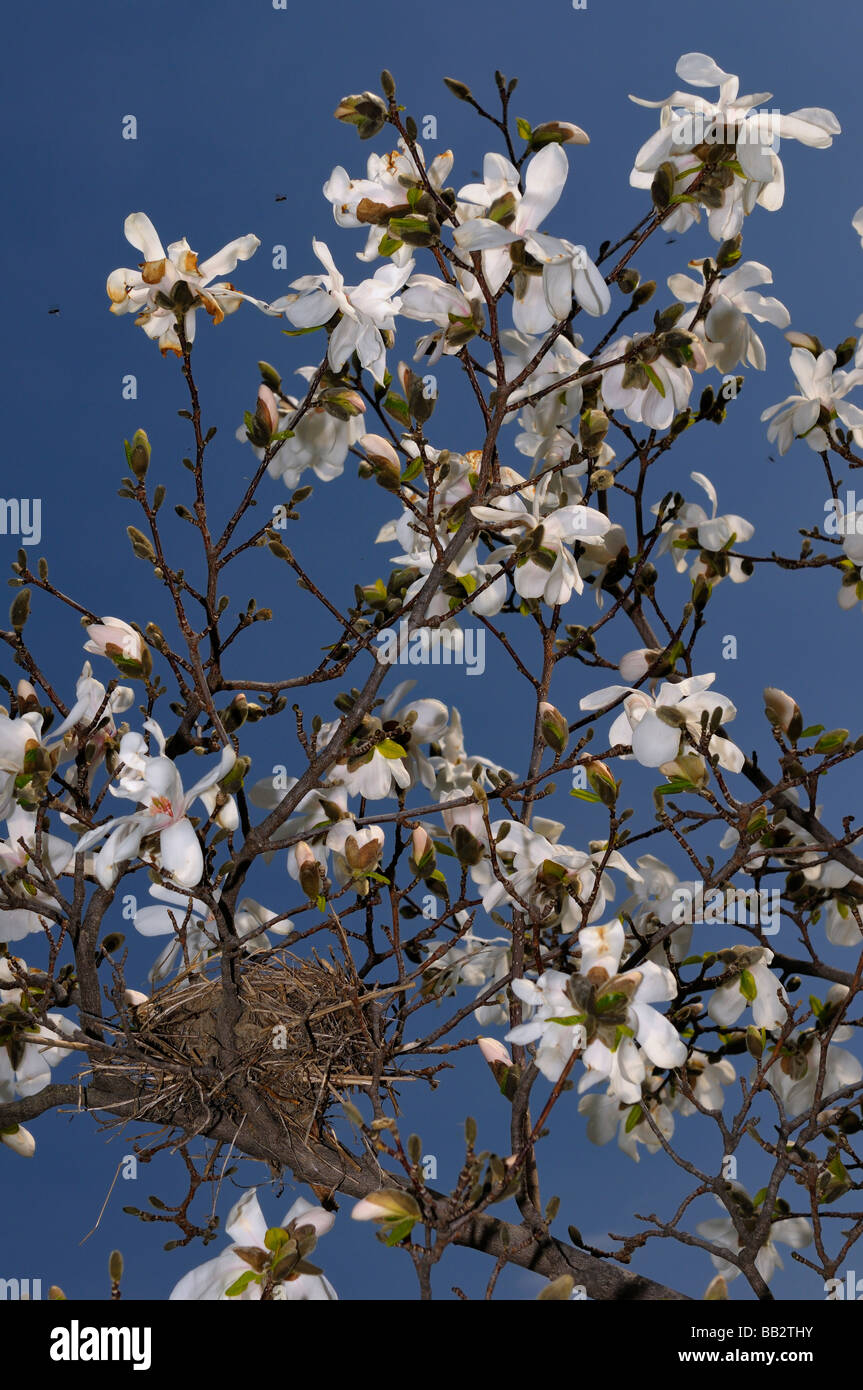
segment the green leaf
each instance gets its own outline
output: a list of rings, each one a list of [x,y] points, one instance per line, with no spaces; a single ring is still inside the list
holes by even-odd
[[[697,791],[696,787],[690,780],[683,778],[672,778],[665,784],[655,789],[657,794],[662,796],[692,791]]]
[[[818,739],[815,745],[815,752],[820,753],[828,753],[836,750],[842,746],[848,738],[849,732],[847,729],[836,729],[823,734]]]
[[[422,458],[419,455],[409,463],[402,476],[401,482],[405,483],[413,481],[422,472],[423,466]]]
[[[388,759],[394,759],[406,756],[406,750],[398,743],[394,739],[386,738],[376,745],[376,750]]]
[[[392,1247],[409,1235],[415,1223],[414,1217],[407,1217],[402,1220],[393,1223],[388,1228],[385,1239],[385,1243],[388,1247]]]
[[[627,1135],[643,1120],[643,1114],[640,1103],[632,1106],[627,1116],[624,1129]]]
[[[519,136],[525,140],[529,140],[532,133],[532,128],[530,123],[527,119],[519,117],[516,121],[516,125]]]
[[[277,1252],[290,1238],[287,1232],[281,1227],[275,1227],[267,1230],[264,1241],[265,1248],[271,1252]]]
[[[324,325],[314,326],[314,327],[286,330],[281,330],[286,336],[295,337],[304,336],[311,333],[317,332]]]
[[[821,724],[815,724],[803,729],[800,735],[801,738],[805,738],[812,737],[823,732],[825,726]]]
[[[651,383],[663,399],[666,394],[665,388],[661,380],[653,368],[648,364],[642,363],[643,368]]]
[[[389,392],[383,400],[383,408],[392,416],[406,425],[410,425],[410,415],[407,403],[401,396],[393,392]]]
[[[402,245],[402,241],[387,234],[381,238],[378,249],[381,256],[390,256],[400,249]]]
[[[601,798],[594,792],[583,789],[576,788],[571,790],[570,795],[584,801],[595,803],[600,802]]]
[[[743,970],[740,975],[739,980],[739,984],[740,992],[749,1003],[753,1002],[757,996],[757,986],[753,976],[748,970]]]
[[[596,1012],[602,1014],[610,1011],[616,1008],[622,1003],[626,1001],[627,995],[622,992],[614,992],[601,996],[596,1003]]]
[[[257,1274],[252,1270],[248,1270],[239,1276],[225,1291],[226,1297],[238,1297],[252,1281],[261,1282],[261,1276]]]

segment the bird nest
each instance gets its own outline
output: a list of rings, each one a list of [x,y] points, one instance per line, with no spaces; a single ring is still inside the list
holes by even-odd
[[[225,1001],[218,956],[166,985],[135,1010],[135,1050],[156,1110],[164,1117],[167,1108],[177,1119],[204,1104],[208,1110],[232,1108],[227,1080],[240,1079],[277,1118],[308,1130],[345,1091],[387,1081],[387,1069],[382,1066],[378,1019],[371,1012],[375,1004],[385,1003],[393,990],[369,988],[337,966],[316,957],[306,961],[283,951],[243,960],[237,991],[239,1010],[230,1031],[230,1046],[223,1045]]]

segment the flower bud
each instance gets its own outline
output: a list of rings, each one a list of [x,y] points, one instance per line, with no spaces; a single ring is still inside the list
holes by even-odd
[[[426,878],[436,867],[436,853],[434,843],[426,830],[419,826],[412,831],[412,853],[410,864],[412,871],[419,877]]]
[[[552,121],[543,123],[533,128],[530,135],[529,146],[530,150],[538,150],[551,143],[586,145],[590,143],[589,137],[584,130],[570,122],[558,121]]]
[[[314,854],[307,842],[303,841],[296,846],[296,859],[300,886],[310,901],[315,902],[322,892],[323,871]]]
[[[579,433],[582,446],[585,451],[590,454],[598,454],[609,427],[609,421],[604,412],[598,409],[586,409],[581,417]]]
[[[456,855],[460,864],[465,867],[474,867],[481,861],[484,851],[481,843],[463,824],[457,824],[452,827],[451,838]]]
[[[468,101],[471,99],[471,90],[469,86],[460,80],[448,78],[443,79],[445,85],[452,94],[459,100]]]
[[[668,778],[680,778],[692,783],[696,787],[701,788],[707,785],[709,778],[706,762],[700,754],[692,753],[684,753],[662,764],[659,770]]]
[[[657,649],[636,649],[623,655],[619,663],[619,671],[622,679],[628,684],[633,684],[646,675],[648,670],[657,663],[663,652]]]
[[[706,1290],[704,1296],[704,1301],[724,1301],[728,1299],[728,1289],[726,1279],[721,1275],[716,1275],[711,1281]]]
[[[789,330],[784,335],[787,341],[794,347],[800,347],[807,350],[817,357],[824,351],[823,346],[818,338],[814,335],[795,330]]]
[[[221,712],[222,723],[227,733],[233,733],[245,723],[248,713],[248,706],[247,697],[243,692],[239,692],[234,697],[229,706]]]
[[[334,113],[335,118],[343,123],[355,125],[360,139],[370,139],[381,130],[386,122],[387,114],[387,106],[380,97],[373,93],[367,91],[360,94],[354,94],[342,98]]]
[[[38,697],[34,687],[30,682],[22,679],[17,683],[16,692],[19,714],[40,710],[40,706]]]
[[[394,1223],[408,1220],[415,1221],[421,1218],[421,1211],[416,1201],[410,1193],[395,1189],[384,1189],[370,1194],[356,1203],[351,1212],[351,1218],[360,1221],[369,1220]]]
[[[488,1037],[479,1037],[477,1041],[481,1054],[490,1067],[494,1067],[495,1063],[507,1066],[512,1066],[512,1057],[502,1043],[496,1039]]]
[[[650,189],[651,197],[654,207],[661,212],[669,206],[673,192],[676,179],[676,172],[675,167],[669,160],[660,165],[655,174]]]
[[[394,491],[398,490],[401,478],[401,469],[398,455],[390,442],[380,435],[374,434],[364,434],[359,441],[375,472],[376,481],[387,490]]]
[[[135,432],[131,445],[126,444],[127,461],[130,469],[139,482],[143,482],[146,476],[150,460],[151,450],[147,434],[140,429]]]
[[[21,1125],[11,1127],[0,1130],[0,1140],[15,1153],[22,1157],[31,1157],[35,1154],[36,1144],[33,1135]]]
[[[562,755],[566,748],[569,738],[568,722],[561,712],[554,706],[547,702],[540,702],[539,709],[541,734],[546,745],[557,755]]]
[[[514,1065],[509,1052],[498,1040],[482,1036],[478,1041],[479,1048],[492,1073],[500,1091],[506,1098],[512,1100],[518,1088],[523,1069]]]
[[[10,607],[10,624],[15,632],[20,635],[29,617],[31,593],[29,589],[23,588],[17,593]]]
[[[617,800],[619,789],[618,785],[609,767],[599,759],[589,759],[584,762],[588,782],[591,788],[606,806],[613,807]]]
[[[343,387],[327,389],[318,396],[317,400],[331,416],[344,422],[365,413],[366,404],[357,391]]]
[[[255,416],[257,420],[271,437],[278,430],[279,420],[278,401],[272,389],[263,382],[258,389],[257,402]]]
[[[632,294],[638,287],[640,280],[639,272],[633,267],[626,267],[620,274],[617,280],[618,288],[626,295]]]
[[[281,375],[272,365],[265,361],[259,361],[257,365],[261,375],[263,383],[273,391],[279,391],[281,386]]]
[[[803,723],[800,709],[792,697],[780,689],[768,686],[763,692],[766,714],[769,721],[788,735],[792,742],[796,742],[802,733]]]

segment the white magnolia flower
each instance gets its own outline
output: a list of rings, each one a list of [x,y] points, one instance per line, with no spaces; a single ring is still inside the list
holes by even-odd
[[[824,1049],[822,1044],[811,1032],[804,1036],[804,1046],[793,1035],[780,1051],[777,1061],[768,1071],[768,1079],[779,1095],[787,1115],[791,1117],[803,1114],[815,1105],[820,1065]],[[820,1098],[825,1099],[835,1092],[846,1087],[855,1086],[863,1079],[863,1067],[857,1058],[845,1049],[831,1045],[827,1049],[823,1083],[820,1089]]]
[[[67,717],[52,733],[52,741],[63,737],[66,745],[59,755],[60,764],[74,757],[86,732],[86,747],[91,773],[104,755],[105,746],[117,733],[114,716],[125,712],[134,702],[134,691],[129,686],[117,686],[108,696],[105,685],[93,677],[91,664],[87,661],[83,666],[81,676],[76,685],[76,699]],[[93,726],[98,718],[98,727]]]
[[[257,1263],[262,1269],[270,1265],[272,1254],[266,1243],[267,1225],[254,1188],[240,1198],[229,1214],[225,1228],[233,1244],[217,1257],[190,1271],[176,1284],[169,1296],[170,1301],[259,1301],[264,1290],[260,1280],[251,1279],[243,1289],[229,1299],[227,1291],[241,1276],[252,1274]],[[332,1285],[323,1275],[299,1273],[289,1275],[274,1288],[272,1296],[275,1301],[333,1301],[338,1297]],[[326,1234],[334,1225],[335,1215],[298,1197],[279,1224],[286,1229],[293,1221],[295,1230],[311,1225],[317,1237]]]
[[[22,788],[15,783],[26,773],[33,770],[34,759],[38,758],[42,745],[42,713],[34,711],[27,713],[16,719],[10,719],[7,709],[0,707],[0,818],[7,818]]]
[[[755,1266],[762,1278],[768,1282],[776,1270],[784,1267],[776,1245],[777,1241],[794,1249],[803,1248],[812,1242],[812,1228],[806,1218],[787,1218],[773,1221],[768,1230],[767,1239],[756,1255]],[[699,1223],[696,1229],[703,1238],[736,1254],[741,1248],[740,1238],[730,1215],[725,1215]],[[736,1202],[747,1225],[753,1225],[758,1214],[744,1190],[737,1184],[733,1184]],[[717,1255],[711,1254],[710,1258],[717,1271],[727,1280],[735,1279],[740,1272],[738,1267]]]
[[[710,234],[717,240],[733,237],[740,231],[743,219],[758,204],[773,212],[782,206],[784,198],[784,170],[776,150],[779,138],[794,139],[814,148],[828,148],[841,129],[835,115],[826,109],[809,107],[787,115],[754,109],[773,96],[768,92],[739,96],[739,78],[723,71],[708,55],[696,52],[683,55],[675,68],[678,76],[695,88],[720,87],[716,102],[691,92],[677,91],[657,102],[630,96],[637,105],[661,108],[660,129],[639,149],[629,181],[634,187],[649,188],[657,169],[667,161],[679,171],[674,191],[675,195],[689,188],[702,167],[702,150],[693,158],[692,151],[701,145],[735,145],[733,161],[722,161],[723,178],[712,181],[713,195],[700,198],[707,208]],[[663,223],[671,230],[684,230],[701,217],[698,202],[682,202]]]
[[[751,1004],[754,1026],[771,1030],[779,1029],[786,1021],[787,1013],[784,1007],[786,996],[781,985],[769,968],[774,953],[766,948],[740,948],[735,963],[736,974],[730,981],[713,991],[708,1008],[708,1016],[723,1028],[731,1027]]]
[[[578,1111],[587,1116],[587,1135],[590,1142],[600,1146],[607,1144],[617,1134],[619,1148],[636,1162],[640,1161],[638,1146],[642,1143],[649,1154],[654,1154],[662,1148],[661,1139],[644,1116],[641,1104],[627,1105],[611,1095],[594,1093],[580,1097]],[[649,1110],[651,1119],[665,1141],[671,1141],[675,1125],[674,1116],[667,1104],[650,1096],[649,1089],[651,1082],[650,1078],[645,1082],[643,1099]],[[657,1077],[657,1083],[663,1078]]]
[[[50,1082],[52,1070],[71,1050],[63,1045],[63,1036],[76,1032],[75,1025],[61,1014],[50,1013],[46,1016],[52,1028],[41,1024],[30,1027],[17,1027],[8,1039],[0,1044],[0,1103],[6,1104],[12,1102],[16,1096],[32,1096],[44,1089]],[[26,991],[16,984],[9,958],[0,958],[0,984],[10,987],[0,987],[0,1003],[27,1007]],[[19,958],[13,958],[19,971],[26,974],[26,963]]]
[[[478,996],[484,993],[490,984],[503,979],[509,972],[511,964],[511,943],[508,938],[498,937],[487,939],[467,931],[462,937],[427,967],[425,974],[432,983],[435,997],[442,998],[453,993],[458,986],[468,986],[476,990]],[[479,1025],[508,1022],[509,1016],[504,988],[489,1001],[473,1010]],[[433,955],[443,943],[433,940],[425,948]],[[454,918],[460,926],[468,914],[458,912]]]
[[[783,330],[790,324],[790,315],[786,307],[775,298],[766,298],[754,290],[753,286],[772,283],[772,273],[768,267],[756,262],[744,262],[714,284],[710,292],[708,313],[693,330],[702,335],[708,361],[721,372],[728,373],[741,362],[762,371],[766,365],[766,356],[762,342],[749,323],[747,315],[760,322],[767,322]],[[704,293],[704,283],[683,274],[674,274],[668,278],[668,286],[678,300],[697,306],[679,320],[679,328],[689,330]],[[704,262],[690,262],[702,268]]]
[[[525,979],[514,979],[511,985],[513,993],[531,1008],[531,1020],[513,1028],[505,1035],[506,1040],[519,1044],[538,1043],[535,1058],[536,1066],[549,1081],[556,1082],[562,1074],[573,1053],[586,1047],[586,1031],[580,1014],[567,990],[571,977],[560,971],[551,970],[543,972],[536,982]]]
[[[821,1103],[838,1090],[857,1085],[863,1078],[863,1066],[855,1056],[834,1044],[853,1039],[855,1030],[847,1024],[843,1023],[833,1029],[826,1053],[822,1083],[819,1090],[818,1082],[825,1049],[817,1028],[794,1033],[776,1048],[767,1078],[779,1095],[787,1115],[793,1117],[813,1109],[816,1104],[816,1093]],[[827,992],[826,1009],[822,1009],[819,1021],[824,1028],[850,993],[849,987],[835,983]]]
[[[159,885],[152,885],[148,893],[158,904],[137,910],[134,917],[134,927],[144,937],[167,936],[174,938],[159,955],[149,973],[150,982],[158,984],[175,969],[184,965],[183,949],[179,936],[181,930],[185,930],[186,954],[190,966],[197,964],[219,947],[220,937],[214,914],[206,903],[191,896]],[[270,944],[265,932],[276,915],[249,897],[240,902],[234,917],[234,928],[246,951],[252,951],[264,948]],[[270,929],[279,935],[289,935],[293,929],[292,921],[282,920]],[[220,889],[213,896],[218,901]]]
[[[822,921],[824,925],[826,937],[831,944],[840,946],[863,947],[863,932],[857,919],[860,915],[859,905],[854,912],[850,905],[840,899],[833,898],[822,909]]]
[[[505,157],[490,153],[484,157],[484,183],[465,186],[459,192],[459,214],[467,217],[454,232],[455,243],[462,252],[482,251],[484,275],[491,291],[496,294],[516,265],[510,249],[520,242],[541,269],[541,276],[518,268],[514,285],[513,321],[517,330],[526,334],[544,333],[556,321],[568,317],[574,301],[593,317],[608,313],[611,295],[602,275],[583,247],[538,233],[539,226],[559,200],[568,174],[568,160],[560,144],[549,144],[532,157],[525,172],[525,193],[519,193],[519,173]],[[470,216],[475,206],[480,215]]]
[[[416,568],[420,573],[405,591],[404,602],[409,602],[424,586],[439,555],[453,537],[443,524],[435,530],[436,544],[419,528],[415,512],[405,509],[399,519],[385,524],[376,536],[376,543],[395,541],[401,546],[400,552],[390,558],[393,564]],[[500,612],[506,599],[509,584],[501,564],[479,562],[477,542],[463,548],[446,570],[451,587],[459,584],[465,601],[478,589],[479,593],[466,604],[466,610],[489,618]],[[450,611],[450,599],[458,595],[440,588],[432,598],[426,610],[428,619],[445,617]],[[448,641],[446,634],[457,629],[457,623],[453,620],[436,627],[442,641]]]
[[[445,794],[469,792],[472,781],[477,781],[483,786],[490,785],[489,772],[498,776],[506,770],[485,757],[468,755],[465,749],[463,727],[459,711],[452,706],[446,728],[436,738],[435,745],[439,751],[430,756],[429,761],[434,773],[434,785],[432,789],[435,796],[442,800]]]
[[[509,829],[504,837],[495,841],[499,869],[504,869],[503,882],[494,874],[488,861],[484,860],[472,869],[472,877],[483,889],[483,909],[488,912],[502,904],[509,906],[520,899],[531,904],[547,924],[555,924],[564,933],[576,931],[583,925],[584,909],[575,899],[579,898],[583,904],[592,899],[588,921],[594,921],[602,915],[615,894],[615,887],[608,871],[617,869],[637,878],[637,872],[617,850],[605,858],[605,846],[593,848],[591,853],[555,843],[537,828],[529,828],[520,823],[509,822]],[[449,815],[454,822],[456,817],[484,844],[486,836],[478,806],[455,808]],[[495,836],[503,825],[503,821],[491,823]]]
[[[585,1072],[578,1086],[581,1092],[601,1080],[609,1081],[609,1094],[631,1105],[640,1100],[646,1072],[644,1057],[663,1070],[683,1065],[688,1050],[670,1020],[651,1006],[675,998],[676,984],[670,971],[647,960],[635,971],[618,974],[626,936],[620,920],[603,926],[583,928],[578,937],[582,952],[579,977],[570,977],[558,971],[546,971],[536,982],[520,979],[512,981],[513,992],[536,1011],[531,1019],[507,1033],[506,1040],[521,1043],[540,1041],[535,1063],[549,1080],[557,1081],[574,1050],[582,1047]]]
[[[437,325],[437,331],[426,335],[418,340],[414,360],[426,359],[431,366],[444,354],[451,355],[458,353],[483,325],[483,298],[475,277],[457,267],[458,284],[449,284],[432,275],[418,274],[412,276],[403,294],[401,312],[403,317],[422,322],[431,321]]]
[[[88,625],[86,630],[90,639],[84,645],[84,650],[94,654],[110,657],[122,670],[125,665],[137,673],[137,668],[141,668],[144,660],[145,644],[140,634],[122,619],[111,617],[104,617],[100,623]]]
[[[651,936],[662,928],[676,922],[673,914],[676,902],[675,892],[688,888],[694,893],[698,884],[682,884],[676,873],[655,855],[647,854],[637,858],[636,863],[640,877],[628,879],[632,895],[621,904],[619,915],[623,919],[630,917],[639,937]],[[685,921],[675,925],[675,931],[656,946],[648,957],[663,965],[666,959],[665,948],[669,949],[673,959],[679,961],[688,956],[693,924]]]
[[[730,722],[736,715],[736,708],[729,699],[715,692],[707,693],[715,678],[715,672],[702,676],[695,676],[675,683],[663,682],[655,696],[624,686],[609,686],[582,698],[579,707],[584,710],[597,710],[623,697],[623,711],[615,720],[609,732],[610,743],[631,745],[633,757],[644,767],[657,767],[676,759],[681,743],[681,735],[684,727],[698,740],[701,736],[701,715],[705,710],[710,717],[719,708],[723,724]],[[713,733],[708,744],[709,754],[718,756],[719,766],[738,773],[743,768],[745,757],[741,750],[729,740]],[[683,743],[683,752],[690,746]]]
[[[684,1070],[695,1100],[688,1099],[681,1088],[672,1087],[669,1104],[676,1113],[687,1116],[698,1112],[696,1103],[709,1110],[722,1110],[724,1103],[724,1087],[733,1084],[736,1078],[734,1066],[727,1057],[712,1063],[704,1052],[694,1050],[687,1059]]]
[[[120,863],[138,857],[144,839],[158,834],[160,867],[181,887],[194,887],[200,882],[204,868],[201,844],[186,814],[194,801],[215,787],[234,765],[237,756],[231,746],[224,748],[216,765],[188,790],[184,790],[180,774],[173,761],[164,755],[165,741],[163,732],[155,721],[147,720],[144,727],[155,736],[161,756],[151,757],[146,754],[144,741],[139,734],[125,734],[120,745],[119,759],[134,775],[121,776],[118,788],[111,788],[112,794],[138,803],[141,809],[87,832],[78,843],[75,853],[81,853],[108,837],[94,860],[94,873],[104,888],[112,887]]]
[[[751,538],[755,528],[750,522],[735,514],[717,516],[718,500],[716,491],[710,479],[699,472],[691,472],[690,477],[706,494],[712,505],[710,516],[698,503],[685,503],[673,519],[664,523],[657,556],[670,551],[677,571],[682,574],[689,567],[690,578],[705,576],[713,583],[719,582],[726,574],[735,583],[745,582],[749,576],[743,568],[743,560],[738,557],[720,557],[725,548],[736,548]],[[705,562],[699,552],[705,552],[718,558],[713,562]],[[657,514],[660,503],[651,508]],[[690,555],[693,563],[688,564]]]
[[[787,397],[784,401],[765,410],[761,416],[762,421],[771,420],[767,433],[769,441],[776,443],[781,456],[787,452],[795,438],[805,438],[808,446],[817,452],[824,452],[835,437],[836,421],[850,431],[858,447],[863,446],[863,410],[843,399],[850,390],[863,382],[863,367],[851,371],[835,370],[836,354],[829,349],[816,357],[805,348],[794,347],[790,355],[790,364],[801,393]]]
[[[40,903],[47,904],[50,900],[38,887],[45,874],[42,868],[36,867],[35,874],[27,872],[27,865],[34,859],[40,859],[49,879],[66,871],[76,847],[44,829],[37,835],[37,814],[17,807],[7,817],[7,838],[0,841],[0,874],[21,905],[13,907],[5,897],[0,905],[0,941],[18,941],[29,934],[43,930],[38,910]]]
[[[692,388],[692,376],[688,367],[675,365],[663,356],[650,363],[650,370],[639,373],[632,362],[621,362],[608,367],[603,374],[601,384],[602,397],[607,409],[622,409],[630,420],[660,430],[668,427],[678,413],[687,407]],[[639,334],[632,337],[622,336],[607,346],[597,360],[598,365],[622,356],[647,335]],[[694,354],[693,367],[701,371],[706,362],[697,340],[691,346]]]
[[[380,255],[380,243],[388,234],[386,222],[378,226],[371,218],[377,217],[379,208],[402,208],[406,207],[407,188],[419,184],[421,172],[401,138],[398,149],[382,155],[374,153],[368,157],[366,178],[352,179],[342,166],[336,166],[323,188],[324,197],[332,204],[334,219],[338,226],[348,228],[368,226],[368,237],[365,249],[356,255],[361,261],[372,261]],[[453,165],[453,153],[448,150],[436,156],[425,171],[429,183],[436,192],[443,188]],[[404,244],[391,254],[395,264],[403,264],[410,256],[410,249]],[[422,151],[417,147],[417,153],[422,161]]]
[[[562,336],[558,337],[536,367],[508,398],[513,404],[558,383],[561,379],[573,376],[589,359],[580,349],[583,339],[575,333],[572,341]],[[500,336],[500,344],[503,351],[504,378],[508,382],[519,376],[535,357],[542,343],[542,338],[506,329]],[[565,398],[570,418],[580,413],[583,401],[582,383],[570,381],[557,394]],[[497,368],[493,360],[488,362],[488,370],[494,376]]]
[[[293,437],[282,441],[268,464],[267,470],[270,477],[283,481],[288,490],[295,490],[307,469],[312,469],[319,480],[328,482],[342,475],[349,451],[365,431],[364,417],[365,403],[359,395],[354,393],[351,398],[351,408],[357,411],[347,419],[338,418],[321,404],[313,404],[293,426]],[[281,432],[289,427],[300,403],[295,396],[280,395],[276,400],[277,417],[274,432]],[[297,368],[297,374],[310,383],[317,370],[312,367]],[[248,443],[247,430],[243,424],[235,433],[238,440]],[[261,447],[251,446],[256,456],[262,460],[266,450]]]
[[[471,507],[473,516],[496,534],[518,533],[518,544],[503,547],[494,553],[494,559],[517,554],[513,578],[515,589],[524,598],[542,600],[550,606],[568,603],[573,593],[583,593],[584,582],[570,547],[574,542],[585,542],[603,537],[610,529],[610,520],[596,509],[580,504],[565,506],[544,514],[543,503],[548,484],[546,478],[535,489],[530,509],[519,492],[508,493],[496,498],[492,506]],[[513,469],[502,470],[501,481],[510,484],[526,482]]]
[[[386,351],[382,333],[395,331],[395,319],[401,308],[401,301],[397,293],[410,277],[413,267],[412,259],[401,266],[388,264],[380,268],[373,277],[355,286],[347,286],[325,243],[313,240],[313,250],[325,268],[325,273],[305,276],[291,283],[295,293],[273,302],[270,308],[283,313],[296,327],[304,329],[322,326],[338,313],[342,316],[329,337],[328,361],[334,371],[340,371],[352,353],[356,352],[362,367],[370,372],[379,385],[383,385],[386,368]]]
[[[36,1149],[35,1137],[21,1124],[16,1126],[0,1130],[0,1142],[22,1157],[32,1157]]]
[[[443,732],[448,720],[449,711],[441,701],[433,699],[412,699],[402,703],[404,697],[417,682],[405,681],[397,685],[375,714],[367,716],[354,741],[362,746],[376,733],[387,733],[387,726],[398,727],[411,715],[415,716],[401,743],[388,735],[366,752],[354,753],[349,747],[332,769],[331,777],[345,786],[349,796],[359,795],[374,801],[394,794],[393,786],[405,789],[419,781],[430,790],[434,785],[434,771],[421,747]],[[319,735],[319,746],[326,746],[339,728],[339,720],[323,725]]]
[[[232,271],[240,260],[249,260],[260,244],[259,238],[249,234],[235,240],[199,265],[196,253],[191,250],[185,238],[169,245],[166,252],[149,218],[143,213],[132,213],[126,220],[124,228],[126,239],[145,257],[138,270],[122,268],[113,271],[106,284],[114,314],[137,313],[136,323],[143,328],[148,337],[157,341],[163,355],[170,351],[181,357],[182,351],[176,327],[177,311],[182,314],[185,335],[189,344],[195,339],[195,312],[202,306],[217,324],[247,299],[263,310],[268,306],[239,292],[228,282],[210,283],[216,278]]]

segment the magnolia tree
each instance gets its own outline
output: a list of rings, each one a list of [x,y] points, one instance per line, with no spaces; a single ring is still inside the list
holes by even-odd
[[[744,220],[780,212],[785,184],[778,139],[827,148],[840,125],[825,108],[769,114],[706,54],[688,53],[676,65],[684,89],[656,102],[660,125],[636,154],[630,182],[645,193],[639,223],[590,252],[553,224],[574,147],[589,144],[578,125],[510,119],[514,83],[498,73],[490,111],[457,79],[445,84],[492,136],[479,181],[456,187],[451,152],[425,163],[417,128],[385,71],[378,91],[343,97],[335,116],[376,148],[363,175],[337,167],[324,185],[339,243],[311,242],[318,266],[265,303],[225,280],[260,244],[247,234],[201,262],[184,239],[166,245],[141,211],[124,225],[139,264],[108,276],[108,297],[176,366],[175,391],[195,444],[171,483],[197,544],[171,555],[143,429],[126,446],[130,545],[173,614],[160,628],[144,587],[137,613],[109,616],[68,595],[20,551],[6,649],[24,678],[1,681],[0,798],[6,826],[0,882],[0,1132],[10,1166],[34,1153],[41,1114],[56,1108],[136,1133],[142,1157],[170,1148],[189,1186],[183,1202],[142,1215],[178,1228],[169,1245],[217,1244],[172,1290],[171,1299],[336,1299],[315,1244],[338,1220],[370,1221],[431,1298],[436,1264],[451,1245],[485,1258],[488,1299],[508,1264],[545,1276],[541,1298],[723,1298],[735,1277],[763,1300],[785,1244],[822,1298],[862,1232],[860,1143],[863,1067],[850,1043],[860,1022],[863,867],[853,815],[823,816],[823,779],[863,750],[848,730],[807,726],[792,692],[764,690],[762,747],[748,758],[733,740],[735,709],[701,655],[717,585],[746,583],[764,566],[833,569],[841,608],[863,602],[863,529],[840,500],[838,470],[863,466],[863,411],[850,397],[863,383],[863,338],[826,350],[815,337],[788,330],[794,392],[761,416],[777,451],[811,449],[834,509],[793,554],[750,555],[751,522],[720,509],[712,480],[677,459],[724,420],[729,402],[792,321],[765,265],[743,258]],[[243,309],[282,320],[303,388],[291,391],[268,362],[239,437],[255,459],[227,522],[215,526],[206,490],[212,430],[193,349],[200,310],[216,324]],[[583,1241],[579,1198],[542,1190],[545,1156],[615,1142],[635,1162],[647,1155],[657,1192],[676,1166],[675,1211],[622,1213],[630,1226],[599,1251]],[[383,579],[301,564],[290,547],[314,473],[335,516],[349,455],[368,484],[368,522],[390,567]],[[510,727],[503,747],[482,746],[482,701],[458,713],[423,688],[437,665],[475,660],[486,637],[533,703],[530,728]],[[474,1047],[491,1071],[450,1190],[438,1186],[402,1118],[419,1086],[445,1108]],[[244,671],[243,637],[256,622],[312,621],[326,645],[313,670]],[[256,547],[272,553],[269,574],[297,576],[304,619],[253,604],[233,614],[222,585],[236,561]],[[87,628],[82,674],[50,672],[25,635],[31,601]],[[159,940],[148,995],[127,986],[127,946],[105,917],[134,887],[134,931]],[[700,1286],[674,1290],[647,1277],[657,1239],[703,1251]],[[694,258],[661,289],[634,268],[671,229]],[[282,1220],[257,1196],[245,1158],[307,1187]],[[454,437],[436,429],[435,405],[461,376],[468,400]],[[244,1190],[220,1232],[207,1197],[231,1170]],[[263,778],[246,750],[264,732],[293,752]],[[572,794],[570,824],[542,814],[553,787]],[[736,1181],[744,1152],[768,1175],[758,1192]]]

